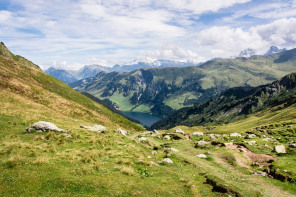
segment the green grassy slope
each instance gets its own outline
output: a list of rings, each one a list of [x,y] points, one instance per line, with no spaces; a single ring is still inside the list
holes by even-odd
[[[177,68],[151,69],[143,69],[121,74],[115,72],[111,73],[100,73],[95,77],[80,81],[70,85],[79,91],[86,91],[102,99],[109,99],[116,104],[123,110],[129,110],[147,112],[151,112],[157,115],[165,115],[169,114],[174,110],[202,102],[208,99],[216,97],[223,91],[231,87],[246,86],[257,86],[269,83],[284,76],[289,73],[296,71],[296,64],[295,60],[296,54],[296,49],[291,50],[269,56],[253,56],[249,58],[241,58],[222,60],[210,61],[200,66]]]

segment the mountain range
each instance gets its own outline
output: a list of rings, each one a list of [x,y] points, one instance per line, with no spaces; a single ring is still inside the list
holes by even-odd
[[[112,67],[103,66],[95,64],[91,65],[87,65],[80,69],[76,71],[74,70],[66,70],[59,68],[51,67],[44,71],[48,74],[51,75],[60,80],[68,84],[72,83],[79,80],[91,77],[94,77],[97,73],[102,72],[120,72],[118,73],[130,72],[134,70],[145,68],[158,68],[175,67],[196,66],[201,64],[202,63],[197,63],[190,61],[180,61],[168,60],[158,59],[144,58],[145,62],[141,61],[144,59],[138,59],[130,63],[125,65],[121,65],[117,64]]]
[[[153,68],[147,69],[141,69],[130,72],[123,73],[113,72],[109,73],[103,72],[99,73],[94,77],[81,80],[71,84],[71,87],[79,91],[87,92],[101,99],[108,99],[118,106],[120,110],[126,111],[147,112],[164,116],[169,114],[178,109],[200,103],[208,99],[217,97],[223,91],[229,88],[241,86],[250,86],[254,87],[269,83],[284,76],[289,73],[296,70],[295,57],[296,59],[296,49],[292,49],[268,56],[260,56],[254,55],[249,58],[241,57],[233,59],[226,59],[209,61],[199,66],[195,66],[178,68],[169,68],[157,69]]]
[[[229,89],[221,93],[219,97],[215,99],[211,99],[191,107],[180,109],[173,114],[155,123],[151,128],[154,129],[167,129],[172,128],[178,125],[194,126],[203,125],[213,125],[224,124],[236,121],[245,118],[249,115],[271,108],[275,108],[279,110],[283,108],[283,106],[288,107],[296,103],[295,95],[296,93],[296,72],[283,77],[281,79],[269,84],[256,87],[238,87]]]

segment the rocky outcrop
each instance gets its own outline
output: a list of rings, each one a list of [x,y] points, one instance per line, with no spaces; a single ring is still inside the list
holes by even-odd
[[[177,129],[172,133],[176,133],[184,135],[185,134],[183,130],[179,128]]]
[[[38,132],[47,132],[52,131],[63,132],[67,132],[66,130],[58,128],[55,124],[54,124],[50,122],[41,121],[37,122],[33,124],[28,128],[26,129],[25,133],[30,133],[35,131]]]
[[[174,162],[172,160],[168,158],[164,158],[162,161],[158,161],[159,164],[163,164],[166,163],[171,164]]]
[[[105,127],[101,125],[94,125],[92,126],[80,126],[80,128],[82,128],[87,129],[87,130],[96,132],[100,133],[104,133],[106,131],[106,127]]]

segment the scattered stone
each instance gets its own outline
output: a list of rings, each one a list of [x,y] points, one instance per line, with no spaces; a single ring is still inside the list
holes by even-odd
[[[203,136],[204,135],[203,132],[194,132],[190,135],[195,136]]]
[[[124,130],[120,128],[119,128],[114,132],[116,132],[125,136],[127,135],[127,131]]]
[[[92,126],[80,126],[80,128],[82,128],[86,129],[90,131],[99,132],[97,133],[102,133],[106,132],[106,127],[105,127],[101,125],[94,125]]]
[[[264,146],[270,149],[274,149],[272,147],[267,144],[264,144]]]
[[[26,129],[25,133],[30,133],[34,131],[41,132],[47,132],[51,131],[64,132],[64,133],[68,131],[59,128],[54,124],[50,122],[40,121],[38,122],[37,122],[32,125],[28,128]]]
[[[170,140],[171,139],[169,135],[165,135],[163,138],[163,139]]]
[[[277,153],[286,153],[286,150],[284,145],[278,145],[274,147],[274,151]]]
[[[148,160],[149,159],[153,158],[151,156],[147,156]]]
[[[253,145],[256,144],[256,141],[247,141],[248,146],[249,145]]]
[[[195,147],[204,146],[202,145],[210,144],[210,142],[202,141],[199,141],[195,142]]]
[[[269,175],[265,172],[262,172],[260,171],[258,172],[254,172],[254,175],[266,176]]]
[[[140,142],[147,142],[147,139],[144,137],[142,137],[137,140]]]
[[[240,148],[239,151],[242,152],[247,152],[244,148]]]
[[[174,148],[166,148],[165,151],[168,152],[178,152],[178,150]]]
[[[152,151],[151,153],[152,155],[156,155],[157,153],[157,151]]]
[[[152,130],[154,131],[146,131],[140,134],[139,137],[148,136],[148,135],[152,136],[156,136],[160,134],[159,133],[157,130]]]
[[[166,157],[171,157],[172,155],[172,153],[168,153],[167,152]]]
[[[223,143],[223,145],[227,148],[229,148],[233,146],[233,143],[231,142],[227,143]]]
[[[178,133],[184,135],[185,134],[184,131],[183,131],[179,128],[177,129],[172,133]]]
[[[152,165],[156,164],[152,161],[148,162]]]
[[[241,134],[237,133],[232,133],[228,136],[233,137],[242,137]]]
[[[296,144],[289,144],[289,147],[292,148],[296,148]]]
[[[65,134],[67,133],[63,134],[64,135],[68,138],[72,138],[73,137],[69,134]]]
[[[262,139],[262,141],[270,141],[272,139],[270,138],[266,138]]]
[[[173,161],[172,160],[168,158],[164,158],[162,161],[158,161],[159,164],[164,163],[173,163]]]
[[[210,139],[216,139],[216,138],[215,134],[209,134]]]
[[[246,138],[247,139],[251,139],[256,138],[258,137],[254,134],[247,134],[249,135],[246,135],[245,139]]]
[[[198,154],[200,155],[196,155],[196,157],[202,158],[206,158],[208,157],[204,154]]]

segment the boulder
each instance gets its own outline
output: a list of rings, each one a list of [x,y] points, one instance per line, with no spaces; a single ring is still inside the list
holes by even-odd
[[[233,137],[242,137],[241,134],[237,133],[232,133],[228,136]]]
[[[178,150],[174,148],[166,148],[165,151],[168,152],[178,152]]]
[[[64,132],[64,133],[68,131],[59,128],[54,124],[50,122],[40,121],[38,122],[37,122],[33,124],[28,128],[27,128],[25,132],[27,133],[31,133],[32,131],[43,132],[55,131],[60,132]]]
[[[163,139],[170,140],[171,139],[169,135],[165,135],[163,138]]]
[[[162,161],[158,161],[159,164],[165,163],[169,163],[169,164],[174,162],[172,160],[168,158],[164,158]]]
[[[216,139],[216,138],[215,134],[209,134],[210,139]]]
[[[177,129],[172,133],[178,133],[184,135],[185,134],[184,131],[183,131],[179,128]]]
[[[210,142],[202,141],[199,141],[195,142],[195,147],[203,146],[207,144],[210,144]]]
[[[296,144],[289,144],[289,147],[292,148],[296,148]]]
[[[206,158],[208,157],[204,154],[198,154],[200,155],[196,155],[196,157],[202,158]]]
[[[156,130],[152,130],[154,131],[146,131],[140,134],[139,137],[146,136],[150,136],[148,135],[152,136],[156,136],[159,135],[159,132]]]
[[[231,142],[227,143],[223,143],[223,145],[227,148],[231,148],[234,144]]]
[[[253,145],[256,144],[256,141],[247,141],[245,142],[249,145]]]
[[[147,142],[147,139],[144,137],[142,137],[137,140],[140,142]]]
[[[246,138],[247,139],[251,139],[256,138],[258,137],[254,134],[247,134],[249,135],[246,135],[245,139]]]
[[[120,128],[119,128],[116,130],[114,131],[125,136],[127,135],[127,131],[124,130]]]
[[[92,126],[80,126],[80,128],[82,128],[87,129],[87,130],[96,132],[100,133],[104,133],[106,131],[106,127],[105,127],[101,125],[94,125]]]
[[[266,176],[269,175],[265,172],[259,171],[258,172],[254,172],[254,175]]]
[[[204,135],[203,132],[194,132],[190,135],[195,136],[203,136]]]
[[[278,145],[274,147],[274,151],[277,153],[286,153],[286,149],[284,145]]]

